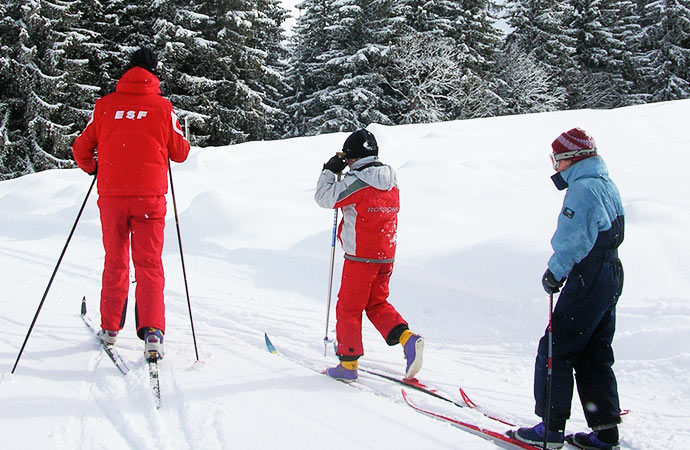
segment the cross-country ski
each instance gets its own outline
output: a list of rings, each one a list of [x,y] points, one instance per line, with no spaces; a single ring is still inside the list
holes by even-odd
[[[109,344],[98,338],[97,334],[99,328],[94,325],[91,319],[87,314],[86,301],[85,297],[83,297],[81,305],[81,317],[84,322],[91,331],[101,347],[122,374],[128,374],[129,369],[125,361],[114,346],[115,345]]]

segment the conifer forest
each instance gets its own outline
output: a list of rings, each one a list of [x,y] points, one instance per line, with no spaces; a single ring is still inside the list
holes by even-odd
[[[690,98],[690,0],[302,0],[293,29],[285,30],[289,13],[280,0],[169,0],[145,1],[49,0],[0,1],[0,180],[48,169],[74,167],[70,145],[86,124],[96,99],[114,90],[132,52],[144,45],[155,51],[160,61],[157,71],[163,95],[171,100],[179,117],[188,121],[192,146],[214,146],[354,130],[374,123],[392,125],[587,108],[607,109],[636,104]]]

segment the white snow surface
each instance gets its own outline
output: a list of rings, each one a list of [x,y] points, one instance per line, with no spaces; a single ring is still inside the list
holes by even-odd
[[[95,192],[91,195],[14,374],[11,369],[92,178],[78,170],[52,170],[0,183],[0,439],[2,448],[39,449],[402,449],[496,448],[496,444],[419,414],[403,403],[398,385],[367,378],[349,386],[317,373],[337,361],[331,346],[323,357],[327,292],[333,212],[318,207],[312,198],[322,163],[341,147],[347,132],[319,136],[192,150],[187,162],[172,167],[200,363],[196,361],[170,195],[164,254],[167,314],[166,355],[161,364],[162,407],[155,409],[134,323],[134,285],[130,293],[127,322],[117,345],[132,370],[125,377],[117,371],[78,316],[83,295],[97,324],[103,252]],[[621,407],[630,411],[620,428],[623,449],[687,449],[690,436],[690,238],[689,133],[690,99],[606,111],[585,110],[393,127],[370,125],[380,145],[380,157],[397,171],[401,197],[397,258],[389,298],[415,331],[426,336],[424,366],[418,377],[460,400],[457,388],[462,386],[475,403],[516,424],[534,425],[532,379],[537,343],[548,322],[548,299],[540,285],[563,196],[551,183],[550,142],[560,133],[578,125],[592,133],[621,193],[626,211],[626,239],[619,250],[626,272],[614,343]],[[404,361],[400,346],[388,347],[365,317],[363,366],[403,375]],[[419,393],[409,392],[416,403],[502,433],[508,428],[470,409],[456,407]],[[587,430],[580,404],[575,394],[567,432]],[[343,253],[337,248],[329,337],[334,337],[335,305]],[[292,360],[267,352],[263,332]]]

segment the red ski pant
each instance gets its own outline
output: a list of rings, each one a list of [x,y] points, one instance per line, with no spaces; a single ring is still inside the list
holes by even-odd
[[[129,283],[130,242],[132,258],[135,270],[136,288],[135,292],[136,304],[136,321],[139,337],[143,339],[143,330],[147,327],[155,327],[165,332],[164,305],[164,275],[161,257],[164,240],[166,201],[164,196],[130,197],[126,196],[99,197],[98,204],[100,211],[105,256],[101,295],[101,328],[108,330],[121,330],[124,325]]]
[[[336,309],[336,319],[337,355],[348,359],[363,355],[362,332],[362,313],[366,312],[368,318],[385,340],[391,331],[396,327],[407,324],[396,310],[387,300],[389,293],[389,282],[393,268],[393,263],[378,264],[361,262],[345,259],[343,269],[340,289]]]

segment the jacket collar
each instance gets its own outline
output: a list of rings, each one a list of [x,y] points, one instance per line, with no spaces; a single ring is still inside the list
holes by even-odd
[[[145,95],[146,94],[161,94],[160,87],[160,81],[155,75],[145,69],[137,66],[130,69],[125,72],[116,85],[116,91],[121,93]]]
[[[592,156],[576,163],[561,173],[564,180],[569,184],[570,184],[582,178],[608,177],[608,170],[606,165],[600,156]]]
[[[356,170],[361,168],[366,165],[370,164],[377,161],[378,160],[378,156],[369,156],[362,158],[358,159],[355,163],[353,163],[350,169],[352,170]]]

